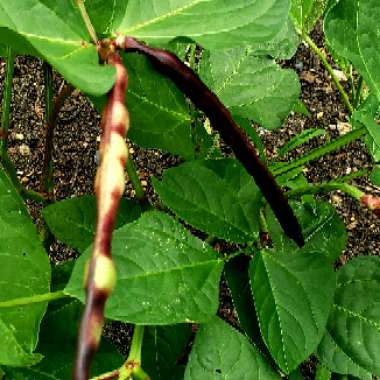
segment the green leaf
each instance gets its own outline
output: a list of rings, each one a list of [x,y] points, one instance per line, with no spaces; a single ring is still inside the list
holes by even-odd
[[[112,250],[117,270],[118,281],[106,307],[105,314],[108,318],[138,324],[156,325],[189,322],[205,322],[216,313],[218,305],[219,280],[223,266],[223,261],[217,258],[216,253],[202,241],[194,237],[180,224],[166,214],[158,212],[148,212],[135,222],[124,226],[115,232],[113,237]],[[83,280],[84,266],[91,253],[90,248],[77,261],[71,278],[65,292],[70,295],[84,301]]]
[[[332,264],[341,255],[347,244],[347,234],[345,226],[336,212],[335,208],[327,202],[317,201],[315,205],[303,204],[296,202],[291,202],[292,208],[301,226],[305,240],[305,249],[321,253],[326,256]],[[271,210],[267,207],[268,213],[268,217],[269,233],[275,247],[280,250],[294,250],[296,247],[295,243],[284,234]]]
[[[164,2],[160,0],[145,0],[143,1],[129,1],[124,18],[117,30],[121,34],[133,36],[151,43],[162,43],[167,42],[177,37],[188,37],[206,48],[223,48],[269,41],[280,31],[287,19],[289,10],[289,0],[237,0],[233,1],[215,0],[179,0],[168,2]]]
[[[44,354],[44,359],[37,365],[32,367],[16,369],[8,367],[5,368],[7,378],[14,380],[66,380],[71,378],[74,365],[75,351],[77,343],[77,335],[83,308],[79,302],[75,300],[65,300],[54,304],[49,310],[43,321],[41,328],[41,338],[38,347],[39,351]],[[123,358],[112,345],[103,340],[93,362],[91,369],[91,377],[97,375],[101,374],[120,367],[123,362]]]
[[[378,0],[346,0],[340,2],[329,11],[325,19],[324,29],[327,38],[334,50],[351,61],[362,76],[377,98],[380,100],[380,68],[379,64],[380,40],[378,34],[378,21],[380,17],[380,9],[378,5]]]
[[[378,165],[373,168],[373,169],[370,176],[370,179],[374,185],[380,187],[380,165]]]
[[[254,44],[250,44],[250,47],[256,56],[263,55],[268,55],[271,57],[278,59],[291,59],[295,54],[300,43],[300,39],[290,18],[285,23],[282,28],[276,36],[268,42]]]
[[[153,380],[174,380],[183,379],[185,368],[184,364],[178,364],[179,359],[185,355],[185,350],[190,338],[192,331],[191,325],[187,324],[181,324],[170,326],[150,326],[145,328],[142,350],[142,360],[144,371],[148,373]]]
[[[314,251],[296,250],[291,251],[279,250],[264,250],[255,255],[250,267],[251,284],[262,335],[267,346],[277,364],[284,372],[288,374],[307,358],[316,348],[323,336],[333,299],[336,281],[334,273],[328,260],[323,256]]]
[[[143,147],[150,148],[159,148],[174,154],[178,154],[187,159],[193,159],[195,148],[191,138],[191,119],[188,106],[183,95],[170,80],[164,77],[153,68],[147,58],[139,55],[127,55],[125,59],[129,73],[129,85],[126,97],[126,101],[131,117],[131,128],[128,136],[137,144]]]
[[[201,379],[214,380],[224,379],[227,380],[247,380],[251,379],[260,380],[279,380],[280,378],[270,366],[263,358],[255,347],[251,345],[247,339],[236,330],[225,322],[216,317],[212,321],[201,326],[194,343],[186,369],[184,380],[197,380]]]
[[[98,37],[105,35],[109,35],[114,29],[115,25],[119,25],[125,13],[127,5],[127,1],[123,0],[85,0],[85,6],[95,30],[99,34]]]
[[[229,50],[208,51],[203,59],[200,72],[202,77],[210,87],[233,114],[251,119],[268,129],[279,128],[292,108],[295,101],[300,96],[300,85],[298,77],[294,71],[281,69],[272,59],[265,57],[256,57],[250,48],[238,48]]]
[[[328,349],[337,345],[338,357],[334,358],[330,350],[325,351],[323,345],[318,349],[319,356],[335,359],[337,367],[344,366],[348,360],[352,363],[347,369],[351,372],[353,367],[358,371],[363,369],[378,376],[380,375],[380,258],[368,256],[353,259],[338,271],[338,285],[335,295],[334,303],[327,327],[328,337],[332,342],[327,345]],[[344,360],[340,361],[342,355]]]
[[[237,160],[230,159],[203,161],[199,160],[185,163],[177,167],[166,170],[161,182],[154,180],[153,184],[163,203],[184,220],[195,227],[213,236],[233,242],[244,242],[251,241],[258,237],[259,227],[258,217],[261,195],[259,190],[245,170]]]
[[[316,137],[322,136],[326,134],[326,131],[323,129],[306,129],[287,142],[287,143],[280,148],[277,155],[281,157],[285,155],[296,148],[304,144],[312,139]]]
[[[44,208],[42,214],[49,228],[56,238],[62,241],[71,247],[76,249],[82,253],[92,242],[95,234],[96,222],[96,201],[95,196],[86,195],[84,196],[72,198],[57,202]],[[116,229],[137,219],[141,213],[141,206],[137,203],[127,199],[122,198],[119,206],[116,223]]]
[[[115,72],[114,68],[107,66],[100,66],[97,52],[95,46],[89,43],[89,37],[74,2],[68,1],[28,0],[2,0],[0,6],[0,30],[8,29],[17,34],[20,38],[16,40],[6,40],[12,42],[12,47],[17,51],[25,49],[25,44],[29,44],[72,84],[85,92],[95,95],[105,94],[113,85]],[[20,40],[23,46],[17,45]]]
[[[233,258],[226,263],[224,272],[231,294],[235,310],[236,310],[240,327],[246,335],[259,349],[263,353],[268,354],[267,356],[269,357],[268,351],[262,338],[257,317],[256,310],[252,295],[250,283],[250,279],[248,271],[250,262],[250,258],[243,255]]]
[[[333,339],[329,332],[326,332],[321,342],[318,347],[317,354],[320,361],[328,368],[333,372],[338,373],[344,375],[351,375],[359,378],[360,379],[371,380],[372,376],[370,372],[367,371],[352,360]]]
[[[15,299],[49,292],[50,274],[50,267],[48,257],[38,236],[37,231],[23,203],[6,174],[0,169],[0,302],[9,301]],[[0,308],[0,365],[24,366],[34,364],[40,360],[41,356],[33,353],[37,345],[39,326],[46,309],[46,303],[36,304],[20,307]]]
[[[302,33],[308,34],[314,27],[319,18],[323,15],[327,5],[327,0],[292,0],[291,15],[295,25],[300,31]]]

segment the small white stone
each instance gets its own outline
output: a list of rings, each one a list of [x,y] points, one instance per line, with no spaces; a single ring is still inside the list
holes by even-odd
[[[24,144],[22,144],[21,146],[20,144],[19,150],[20,154],[24,156],[26,156],[30,155],[30,149],[28,145]]]

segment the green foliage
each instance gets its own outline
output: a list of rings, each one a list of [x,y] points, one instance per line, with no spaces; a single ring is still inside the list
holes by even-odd
[[[117,284],[106,306],[105,315],[109,318],[126,322],[150,325],[170,324],[188,322],[205,322],[215,314],[218,304],[218,288],[220,276],[223,266],[223,262],[209,246],[193,236],[177,222],[166,214],[158,212],[148,212],[135,222],[124,226],[115,232],[113,236],[113,254],[117,269]],[[71,278],[65,290],[68,295],[84,300],[83,279],[83,268],[91,252],[90,248],[77,261]]]
[[[21,199],[4,171],[0,169],[0,284],[1,288],[0,297],[0,302],[11,301],[18,298],[28,297],[49,291],[50,273],[48,258],[39,239],[36,229]],[[46,303],[29,305],[25,307],[14,307],[0,308],[0,344],[2,348],[0,352],[0,365],[21,366],[31,365],[41,360],[41,355],[33,353],[37,345],[40,322],[46,310]]]
[[[300,96],[300,86],[298,78],[294,71],[281,69],[273,60],[266,57],[255,57],[253,50],[249,48],[238,48],[240,49],[208,51],[204,52],[205,56],[202,60],[201,75],[208,85],[231,111],[235,115],[251,119],[268,129],[280,127],[283,121],[290,111],[295,101]]]
[[[71,378],[75,349],[80,318],[83,308],[79,302],[74,300],[65,300],[59,303],[51,305],[41,325],[41,338],[38,347],[38,351],[44,355],[44,359],[37,365],[26,368],[15,368],[7,367],[5,371],[7,378],[14,380],[24,380],[28,379],[39,380],[66,380]],[[92,368],[92,376],[106,372],[111,368],[118,367],[122,362],[122,356],[108,343],[105,340],[98,351],[96,360]]]
[[[154,186],[162,201],[182,219],[203,231],[219,238],[234,242],[245,242],[254,240],[258,236],[259,228],[257,215],[260,204],[261,194],[246,171],[236,160],[226,159],[214,161],[196,161],[188,162],[177,167],[166,170],[162,182],[154,181]]]
[[[215,380],[222,378],[229,380],[240,379],[247,380],[253,378],[260,380],[271,380],[280,379],[279,375],[273,370],[263,358],[258,350],[242,335],[232,327],[218,318],[215,318],[207,324],[202,325],[196,337],[186,370],[184,380],[206,379]]]
[[[302,33],[308,34],[314,27],[316,23],[321,16],[326,8],[326,4],[329,0],[292,0],[291,13],[292,18],[297,29]]]
[[[327,332],[318,350],[318,354],[328,368],[337,373],[348,374],[362,378],[370,378],[370,373],[379,375],[379,326],[380,322],[379,314],[380,261],[379,257],[359,257],[352,260],[338,271],[338,284],[333,307],[327,327]]]
[[[380,16],[380,11],[377,0],[347,0],[339,2],[336,6],[331,9],[326,18],[324,24],[326,36],[333,49],[353,63],[355,67],[364,78],[374,95],[380,100],[380,70],[379,63],[380,40],[377,33],[378,20]]]
[[[277,155],[280,157],[285,155],[296,148],[304,144],[312,139],[316,137],[322,136],[326,134],[326,131],[323,129],[306,129],[290,140],[278,151]]]
[[[57,238],[71,247],[76,249],[80,252],[84,252],[87,247],[92,243],[95,234],[96,222],[96,200],[94,196],[85,195],[80,197],[72,198],[57,202],[44,208],[42,214],[50,230]],[[139,217],[141,213],[141,208],[139,204],[126,199],[122,199],[119,206],[118,215],[116,222],[116,229],[125,224],[133,221]]]
[[[188,37],[206,48],[224,48],[233,47],[237,44],[249,44],[271,40],[281,29],[287,18],[289,6],[289,0],[236,0],[232,2],[227,2],[223,0],[204,1],[194,0],[178,0],[174,2],[163,2],[159,0],[148,0],[144,1],[129,1],[124,18],[115,31],[125,35],[131,35],[151,43],[164,43],[179,37]]]
[[[305,360],[316,348],[324,333],[335,289],[335,275],[327,259],[317,251],[304,249],[289,252],[282,250],[263,250],[256,254],[250,266],[251,285],[261,331],[265,342],[274,359],[278,365],[285,373],[289,373]],[[323,279],[323,287],[321,287],[321,279]]]

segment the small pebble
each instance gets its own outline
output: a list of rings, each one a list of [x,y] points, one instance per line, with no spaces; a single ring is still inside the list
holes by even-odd
[[[322,118],[323,118],[324,112],[320,111],[322,112],[318,112],[317,115],[316,114],[318,120]]]
[[[22,144],[21,146],[20,144],[19,150],[20,154],[24,156],[26,156],[30,155],[30,149],[28,145],[24,144]]]
[[[25,140],[24,139],[24,135],[21,133],[16,133],[15,135],[15,139],[19,141]]]

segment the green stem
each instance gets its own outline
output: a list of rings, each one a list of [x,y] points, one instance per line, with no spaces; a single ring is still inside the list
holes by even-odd
[[[358,82],[358,84],[355,97],[354,100],[354,105],[355,109],[357,108],[360,102],[361,97],[362,93],[363,85],[364,81],[362,76],[360,76]]]
[[[92,380],[113,380],[118,378],[120,373],[120,370],[119,369],[112,371],[92,378],[90,379]]]
[[[133,372],[133,380],[149,380],[151,379],[149,375],[140,367],[137,367]]]
[[[54,113],[53,100],[53,73],[51,65],[45,62],[43,66],[45,85],[45,129],[46,127],[45,136],[45,147],[43,167],[42,172],[41,183],[42,191],[47,193],[49,198],[53,198],[52,197],[54,193],[53,174],[53,162],[52,158],[53,144],[54,122],[54,118],[53,111]]]
[[[131,361],[136,362],[141,362],[141,352],[144,334],[144,326],[140,325],[135,325],[132,339],[130,351],[128,357],[127,362]]]
[[[337,182],[347,182],[352,180],[358,178],[368,175],[370,171],[369,169],[362,169],[355,172],[350,173],[350,174],[335,178],[334,181]]]
[[[324,193],[339,190],[347,194],[355,199],[359,201],[365,193],[356,187],[352,185],[346,183],[330,181],[330,182],[302,187],[297,189],[288,191],[286,194],[288,197],[292,198],[307,194],[315,194],[323,192]]]
[[[350,113],[352,113],[354,109],[351,103],[350,102],[348,95],[343,88],[334,72],[325,55],[322,51],[307,34],[303,33],[301,35],[303,39],[307,42],[310,47],[318,56],[321,60],[324,66],[329,73],[335,84],[338,90],[347,109]]]
[[[130,180],[135,191],[136,200],[137,198],[142,203],[145,199],[145,193],[144,189],[141,184],[134,162],[130,154],[129,156],[126,164],[126,168],[129,180]]]
[[[98,39],[94,28],[91,21],[84,4],[83,0],[77,0],[77,4],[81,14],[81,16],[85,24],[87,30],[91,38],[96,46],[98,45]]]
[[[273,175],[276,176],[283,174],[293,169],[298,167],[303,166],[311,161],[315,160],[344,146],[356,140],[365,135],[367,132],[366,127],[362,126],[322,146],[310,151],[309,153],[303,156],[296,160],[292,161],[287,164],[277,168],[273,168],[272,171]]]
[[[69,297],[62,291],[57,291],[57,292],[35,295],[28,297],[24,297],[11,300],[7,301],[0,302],[0,309],[3,308],[9,308],[22,306],[26,306],[31,304],[47,302],[60,299],[62,298]]]
[[[42,194],[33,190],[22,188],[20,189],[20,194],[23,198],[25,200],[27,199],[32,200],[44,205],[48,203],[48,199]]]
[[[9,120],[11,104],[12,93],[12,89],[14,70],[14,65],[15,55],[12,49],[8,45],[7,50],[6,71],[6,75],[3,90],[2,111],[1,122],[0,145],[0,151],[1,157],[3,160],[6,155],[7,157],[8,140],[7,136],[9,127]]]

